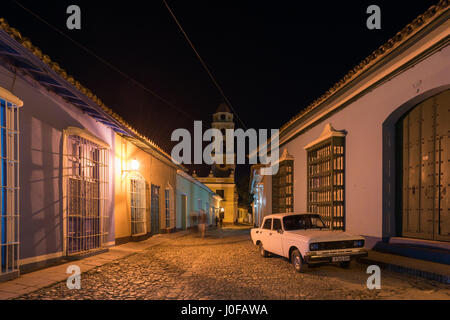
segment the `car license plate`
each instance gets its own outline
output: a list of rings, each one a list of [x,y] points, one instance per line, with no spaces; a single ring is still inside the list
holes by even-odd
[[[346,261],[350,261],[350,256],[334,256],[336,257],[332,257],[332,262],[339,262]]]

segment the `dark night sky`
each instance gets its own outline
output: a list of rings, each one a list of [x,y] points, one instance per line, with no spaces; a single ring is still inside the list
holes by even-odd
[[[437,2],[424,0],[366,1],[217,1],[181,1],[168,0],[169,4],[247,127],[258,128],[278,128],[344,76],[347,72],[420,14]],[[95,53],[188,113],[192,118],[186,116],[157,99],[94,58],[21,8],[13,0],[2,0],[0,15],[49,56],[129,122],[169,152],[171,147],[170,134],[176,128],[193,128],[193,118],[210,123],[212,114],[222,99],[175,24],[161,0],[139,1],[37,1],[19,0],[22,4]],[[82,14],[82,30],[68,30],[66,26],[66,7],[71,4],[79,4]],[[373,31],[366,28],[366,8],[372,4],[380,5],[382,14],[382,29]],[[249,175],[247,168],[240,174]]]

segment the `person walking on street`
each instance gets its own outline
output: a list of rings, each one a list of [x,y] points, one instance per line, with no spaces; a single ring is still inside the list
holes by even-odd
[[[202,238],[206,237],[205,236],[206,230],[206,218],[207,220],[206,214],[202,209],[200,212],[199,222],[199,226]]]

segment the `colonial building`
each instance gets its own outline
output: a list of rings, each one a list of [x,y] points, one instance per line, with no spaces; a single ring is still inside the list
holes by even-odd
[[[260,223],[262,217],[273,212],[319,212],[330,229],[347,231],[365,236],[369,247],[382,243],[394,246],[397,244],[443,246],[450,241],[450,205],[449,201],[450,175],[450,14],[448,1],[440,1],[438,5],[432,7],[369,56],[322,96],[280,128],[280,169],[275,176],[260,176],[260,166],[253,166],[251,186],[254,198],[255,223]]]
[[[153,142],[140,134],[109,108],[88,89],[83,86],[15,29],[0,18],[0,149],[1,157],[0,178],[1,183],[0,246],[0,281],[17,277],[20,271],[29,271],[49,264],[67,259],[79,258],[105,251],[108,247],[131,240],[140,240],[152,234],[177,230],[177,171],[186,169],[171,162],[171,157]],[[207,195],[203,209],[211,208],[210,221],[214,210],[218,210],[218,198],[206,186],[202,185]]]
[[[222,203],[223,210],[222,214],[224,223],[232,223],[236,221],[238,208],[238,197],[234,174],[235,172],[235,163],[228,165],[224,159],[223,164],[218,164],[214,163],[211,167],[211,171],[207,177],[198,177],[194,172],[194,177],[199,181],[203,183],[216,193],[223,199],[221,203]],[[222,132],[225,146],[226,140],[225,129],[234,129],[233,115],[228,107],[225,103],[221,103],[213,116],[212,128],[218,129]],[[223,156],[225,160],[226,154],[224,150]]]
[[[116,134],[115,145],[115,228],[116,245],[129,241],[141,240],[155,234],[173,232],[176,228],[176,194],[177,170],[182,168],[173,163],[170,156],[156,145],[140,137],[132,137]]]
[[[176,224],[177,229],[184,230],[194,228],[198,223],[198,218],[203,210],[207,215],[207,225],[215,225],[215,219],[220,213],[221,198],[205,185],[200,182],[182,170],[177,170],[177,186],[176,195],[177,199]]]
[[[244,206],[239,206],[238,209],[238,222],[241,223],[246,223],[244,224],[252,223],[252,216],[249,212],[248,208]]]
[[[2,190],[2,200],[0,278],[6,279],[17,276],[19,272],[42,266],[48,262],[71,256],[80,256],[88,252],[99,252],[114,244],[114,150],[116,133],[129,134],[106,107],[90,91],[83,87],[17,31],[0,18],[0,47],[1,145],[3,164],[1,172]]]

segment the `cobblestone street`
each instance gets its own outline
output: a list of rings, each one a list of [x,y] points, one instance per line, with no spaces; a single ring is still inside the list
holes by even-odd
[[[81,275],[81,290],[69,290],[64,281],[20,297],[18,299],[404,299],[450,299],[450,287],[442,284],[386,271],[382,271],[381,290],[370,290],[366,288],[366,281],[368,276],[365,272],[367,266],[355,263],[351,269],[342,269],[336,266],[323,266],[312,268],[305,274],[296,273],[286,259],[278,257],[261,258],[256,247],[251,243],[248,230],[225,229],[221,230],[209,231],[205,239],[201,239],[198,234],[192,233],[153,247],[141,252],[99,267]]]

